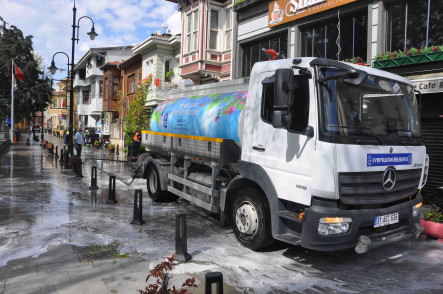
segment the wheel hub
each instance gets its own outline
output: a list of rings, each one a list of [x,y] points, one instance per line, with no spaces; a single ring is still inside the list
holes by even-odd
[[[253,235],[256,231],[258,226],[258,220],[257,213],[255,208],[251,203],[247,202],[241,204],[241,206],[237,209],[236,214],[236,224],[238,229],[241,233],[249,235]]]
[[[155,193],[157,189],[157,176],[155,172],[151,172],[149,176],[149,187],[152,193]]]

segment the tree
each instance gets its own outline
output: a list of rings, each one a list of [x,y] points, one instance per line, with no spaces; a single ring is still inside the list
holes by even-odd
[[[43,66],[40,60],[36,60],[33,49],[32,35],[24,37],[22,30],[13,25],[9,25],[0,16],[0,115],[1,122],[8,116],[10,111],[5,105],[11,105],[11,69],[12,59],[19,68],[20,68],[24,75],[24,80],[21,82],[17,81],[17,89],[14,93],[14,118],[16,122],[24,118],[29,119],[33,113],[44,110],[49,102],[52,89],[49,76],[45,76],[42,70]]]
[[[145,129],[149,129],[149,120],[151,116],[151,112],[145,106],[146,98],[148,91],[142,87],[138,87],[134,100],[130,103],[127,116],[126,117],[125,136],[126,134],[126,146],[131,146],[133,137],[137,131]]]

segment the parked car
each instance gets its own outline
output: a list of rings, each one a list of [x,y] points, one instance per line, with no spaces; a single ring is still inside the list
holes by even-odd
[[[34,125],[32,128],[32,132],[41,132],[41,127],[38,125]]]

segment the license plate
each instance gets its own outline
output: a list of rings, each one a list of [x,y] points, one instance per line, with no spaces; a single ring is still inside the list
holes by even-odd
[[[393,214],[382,215],[384,216],[379,216],[375,217],[374,226],[374,228],[380,227],[396,223],[400,222],[398,216],[400,215],[397,213],[391,213]]]

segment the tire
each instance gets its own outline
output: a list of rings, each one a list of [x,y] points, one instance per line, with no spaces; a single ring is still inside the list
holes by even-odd
[[[231,221],[236,239],[244,246],[255,251],[265,248],[272,244],[273,241],[271,227],[271,221],[269,205],[265,196],[258,190],[251,188],[245,188],[238,191],[235,195],[231,209]]]
[[[147,176],[147,186],[148,194],[153,201],[156,202],[160,202],[164,193],[161,191],[159,174],[156,167],[154,165],[150,165],[148,169]]]

